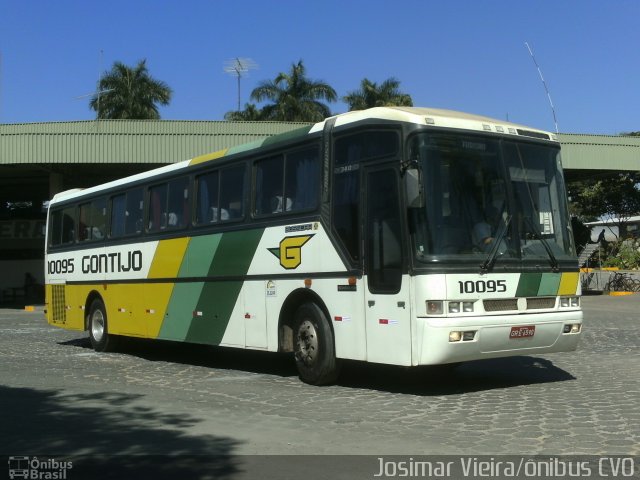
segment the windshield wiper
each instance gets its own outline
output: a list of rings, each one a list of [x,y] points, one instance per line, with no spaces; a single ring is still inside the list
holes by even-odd
[[[506,219],[503,222],[499,231],[497,232],[492,248],[484,262],[480,266],[480,275],[485,274],[492,270],[497,258],[498,251],[501,243],[508,229],[512,216],[508,215]]]
[[[559,272],[559,265],[557,260],[550,247],[549,243],[544,239],[539,231],[530,217],[525,217],[526,220],[530,227],[535,238],[540,241],[547,253],[549,258],[552,272],[556,273]]]

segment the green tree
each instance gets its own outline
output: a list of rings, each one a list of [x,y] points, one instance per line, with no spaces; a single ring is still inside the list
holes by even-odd
[[[99,93],[93,96],[90,102],[90,108],[97,112],[97,119],[160,119],[158,105],[168,106],[172,95],[172,91],[167,84],[151,77],[146,66],[146,60],[142,60],[134,67],[130,67],[120,62],[114,62],[110,71],[106,72],[101,79],[98,87]]]
[[[313,122],[320,121],[331,115],[330,108],[321,101],[335,102],[337,98],[335,90],[326,83],[309,79],[306,75],[306,69],[301,59],[297,64],[292,64],[290,72],[280,72],[274,80],[263,81],[251,92],[251,99],[259,102],[267,100],[272,102],[263,107],[262,112],[265,120]]]
[[[380,83],[380,85],[365,78],[361,82],[360,89],[350,92],[342,100],[349,105],[349,110],[361,110],[374,107],[391,106],[413,106],[413,102],[410,95],[403,93],[399,90],[400,81],[392,77]]]
[[[228,121],[259,121],[264,119],[264,114],[262,110],[257,108],[256,104],[245,104],[244,110],[238,111],[230,111],[225,114],[224,119]]]
[[[599,180],[583,181],[578,185],[574,184],[569,187],[573,203],[583,218],[602,218],[606,220],[610,220],[612,225],[619,227],[620,236],[624,237],[626,233],[626,225],[630,217],[640,214],[640,172],[625,172],[608,176]]]

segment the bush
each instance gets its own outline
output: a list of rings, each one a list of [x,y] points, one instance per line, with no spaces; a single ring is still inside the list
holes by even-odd
[[[609,243],[604,250],[602,258],[602,266],[607,267],[617,267],[624,270],[635,270],[640,269],[640,240],[636,239],[627,239],[622,241]]]

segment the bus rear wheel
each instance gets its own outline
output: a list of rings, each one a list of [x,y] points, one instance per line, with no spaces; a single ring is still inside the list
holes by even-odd
[[[307,303],[300,306],[295,313],[293,332],[293,345],[295,361],[301,380],[312,385],[324,385],[334,383],[338,376],[340,364],[336,358],[333,334],[325,313],[314,303]]]
[[[91,344],[95,351],[100,352],[106,352],[114,350],[118,339],[108,332],[108,324],[106,310],[103,301],[97,297],[91,304],[89,311],[89,316],[88,327]]]

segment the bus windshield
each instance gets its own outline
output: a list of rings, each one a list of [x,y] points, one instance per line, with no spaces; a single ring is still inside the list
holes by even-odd
[[[411,208],[409,214],[413,242],[418,262],[482,263],[489,257],[498,262],[557,266],[558,262],[576,260],[565,198],[565,189],[559,157],[559,148],[554,146],[468,134],[434,133],[419,133],[410,138],[408,149],[409,161],[418,163],[421,169],[425,202],[420,208]]]

